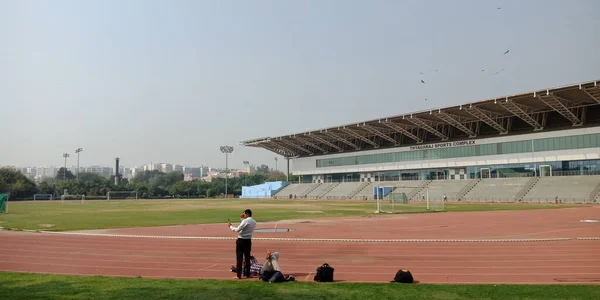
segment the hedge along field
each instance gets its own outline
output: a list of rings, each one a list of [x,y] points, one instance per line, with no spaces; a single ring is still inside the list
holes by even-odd
[[[249,208],[253,210],[256,219],[264,222],[271,221],[312,218],[373,215],[377,204],[371,201],[284,200],[201,199],[203,200],[153,200],[83,201],[43,201],[9,202],[7,214],[0,214],[0,226],[9,229],[48,230],[56,231],[158,226],[197,224],[226,223],[228,218],[235,220],[243,209]],[[571,206],[518,204],[445,204],[445,209],[450,212],[506,210],[541,209],[573,207]],[[423,204],[402,204],[395,207],[406,213],[415,213],[424,212]]]

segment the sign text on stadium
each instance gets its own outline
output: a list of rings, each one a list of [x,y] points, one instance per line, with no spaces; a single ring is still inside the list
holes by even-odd
[[[447,142],[441,143],[431,144],[412,146],[411,145],[410,150],[432,149],[441,148],[455,147],[471,145],[475,145],[476,141],[472,140],[470,141],[465,141]]]

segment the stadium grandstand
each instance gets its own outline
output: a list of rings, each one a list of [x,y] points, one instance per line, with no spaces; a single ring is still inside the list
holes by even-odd
[[[299,175],[299,182],[291,183],[273,193],[274,197],[287,198],[291,195],[298,198],[333,199],[373,199],[373,185],[385,185],[405,192],[411,200],[427,188],[430,198],[444,198],[448,201],[483,202],[544,202],[595,203],[600,192],[600,80],[561,87],[546,89],[465,104],[409,113],[283,136],[254,139],[242,142],[243,146],[263,148],[285,157],[293,175]]]

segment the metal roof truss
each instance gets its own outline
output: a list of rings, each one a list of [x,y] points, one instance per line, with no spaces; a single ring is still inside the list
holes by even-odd
[[[441,132],[432,126],[429,122],[416,117],[411,116],[410,118],[405,119],[417,126],[418,126],[435,135],[440,138],[444,141],[449,139],[448,135]]]
[[[599,80],[579,84],[504,97],[500,99],[492,99],[428,111],[424,111],[364,122],[274,138],[268,137],[241,142],[246,146],[263,148],[286,157],[297,157],[307,155],[325,154],[335,151],[339,152],[375,149],[385,146],[400,146],[408,144],[442,141],[462,137],[464,132],[469,138],[476,138],[482,125],[486,124],[501,134],[508,134],[511,130],[512,122],[519,119],[527,123],[536,131],[544,129],[550,113],[555,112],[568,120],[576,127],[585,123],[585,112],[587,107],[600,104],[600,91]]]
[[[573,126],[578,126],[582,125],[582,121],[578,116],[578,109],[573,107],[575,106],[569,101],[553,94],[547,91],[546,94],[538,95],[537,96],[540,100],[550,107],[573,123]]]

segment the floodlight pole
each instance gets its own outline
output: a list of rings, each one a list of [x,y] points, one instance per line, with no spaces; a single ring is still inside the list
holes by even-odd
[[[67,180],[66,179],[66,167],[67,159],[70,155],[67,153],[63,153],[63,156],[65,160],[64,164],[63,175],[63,181]]]
[[[77,180],[79,180],[80,166],[79,167],[80,152],[84,151],[83,150],[82,148],[79,148],[75,150],[75,152],[77,155]]]
[[[220,149],[222,153],[225,153],[226,159],[225,179],[225,196],[227,199],[228,195],[228,154],[232,153],[233,151],[233,147],[231,146],[225,145],[227,146],[221,146]]]

